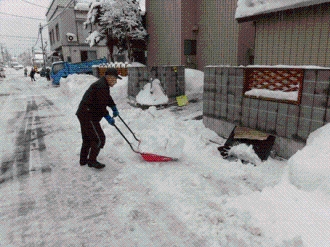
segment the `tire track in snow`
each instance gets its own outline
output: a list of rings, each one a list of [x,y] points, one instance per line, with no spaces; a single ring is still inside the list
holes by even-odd
[[[15,148],[13,154],[9,155],[8,154],[4,155],[1,165],[0,172],[0,184],[10,179],[27,174],[32,170],[35,170],[40,167],[42,172],[47,172],[51,170],[46,153],[46,147],[44,139],[44,132],[42,128],[42,124],[38,112],[38,105],[36,104],[36,100],[33,95],[27,102],[25,114],[22,112],[17,113],[16,119],[11,119],[8,123],[8,131],[10,132],[15,127],[10,123],[16,120],[21,121],[18,132],[15,138]],[[46,106],[51,106],[50,101],[46,101],[45,97],[41,99],[46,102]],[[37,162],[38,164],[33,164]]]

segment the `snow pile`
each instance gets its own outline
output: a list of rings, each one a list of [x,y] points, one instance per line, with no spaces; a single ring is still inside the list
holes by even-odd
[[[301,188],[308,191],[312,191],[318,189],[330,194],[330,128],[330,124],[328,124],[316,130],[310,134],[305,147],[294,155],[288,160],[288,164],[290,168],[290,181],[299,188]]]
[[[262,162],[258,156],[255,152],[252,145],[247,145],[243,143],[232,147],[231,147],[228,153],[229,156],[234,156],[241,160],[249,162],[253,164],[258,165]]]
[[[185,143],[185,139],[181,137],[180,132],[174,129],[170,129],[167,125],[162,125],[161,122],[171,121],[171,119],[166,118],[163,119],[159,112],[158,113],[156,107],[152,106],[146,111],[155,117],[157,117],[158,126],[154,126],[157,128],[148,129],[148,128],[143,129],[140,134],[142,136],[141,141],[140,147],[140,152],[151,153],[174,158],[180,158],[182,155]],[[149,121],[155,121],[152,117]],[[176,121],[173,118],[172,121]]]
[[[238,0],[235,18],[240,18],[257,15],[258,14],[268,13],[293,8],[303,7],[321,3],[328,2],[329,1],[323,0],[285,0],[287,1],[281,0]]]
[[[91,75],[77,74],[68,75],[68,77],[66,78],[61,78],[60,81],[60,89],[63,95],[64,95],[68,98],[68,102],[70,106],[76,110],[77,109],[81,99],[83,95],[90,85],[97,80],[97,78]]]
[[[158,79],[154,79],[151,83],[147,83],[144,87],[138,94],[136,97],[136,101],[141,105],[147,105],[152,106],[164,104],[167,104],[169,99],[168,98],[164,93],[163,89],[162,88]]]
[[[255,192],[252,194],[229,199],[226,207],[233,208],[248,212],[252,217],[252,223],[262,236],[271,237],[277,242],[278,246],[301,246],[328,247],[330,242],[330,213],[329,208],[330,202],[330,198],[323,195],[317,192],[312,193],[299,190],[289,182],[287,171],[283,177],[282,181],[273,188],[269,187],[262,190],[262,192]],[[278,245],[284,242],[290,243],[290,245]]]
[[[250,90],[245,92],[245,95],[252,96],[269,98],[285,100],[296,101],[298,100],[298,91],[288,92],[278,91],[266,89],[252,89]]]
[[[189,98],[193,98],[202,96],[204,83],[204,74],[202,71],[191,69],[185,69],[185,93],[188,97]]]

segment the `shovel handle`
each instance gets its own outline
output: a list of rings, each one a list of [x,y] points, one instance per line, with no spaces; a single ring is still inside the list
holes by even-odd
[[[120,119],[124,124],[127,128],[132,134],[136,141],[137,140],[139,142],[141,141],[136,137],[134,133],[129,127],[126,123],[121,117],[119,114],[118,116]],[[119,130],[117,127],[116,128]]]
[[[132,150],[136,153],[141,153],[137,151],[133,148],[133,147],[131,143],[130,143],[126,137],[121,131],[114,123],[113,125],[122,136],[129,145]]]

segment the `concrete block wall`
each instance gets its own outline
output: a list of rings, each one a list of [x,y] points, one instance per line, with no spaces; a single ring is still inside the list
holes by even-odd
[[[254,98],[243,97],[244,77],[244,67],[210,66],[206,66],[204,73],[204,97],[203,118],[205,126],[213,130],[223,137],[228,137],[234,126],[244,126],[259,130],[277,136],[274,147],[275,151],[284,158],[288,158],[305,145],[306,140],[311,132],[321,127],[330,121],[330,101],[329,97],[330,89],[330,70],[326,69],[304,69],[304,76],[301,100],[300,104],[293,104]]]
[[[128,96],[135,98],[142,88],[153,79],[159,79],[166,95],[171,99],[173,99],[177,96],[183,95],[185,92],[185,79],[184,66],[156,66],[152,67],[128,67]]]

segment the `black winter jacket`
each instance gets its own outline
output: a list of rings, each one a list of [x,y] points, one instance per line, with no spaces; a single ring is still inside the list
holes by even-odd
[[[107,106],[111,107],[116,105],[115,104],[110,94],[110,89],[105,77],[102,77],[91,85],[85,93],[79,105],[76,115],[81,118],[98,122],[105,116],[109,114],[108,110],[106,108]]]

